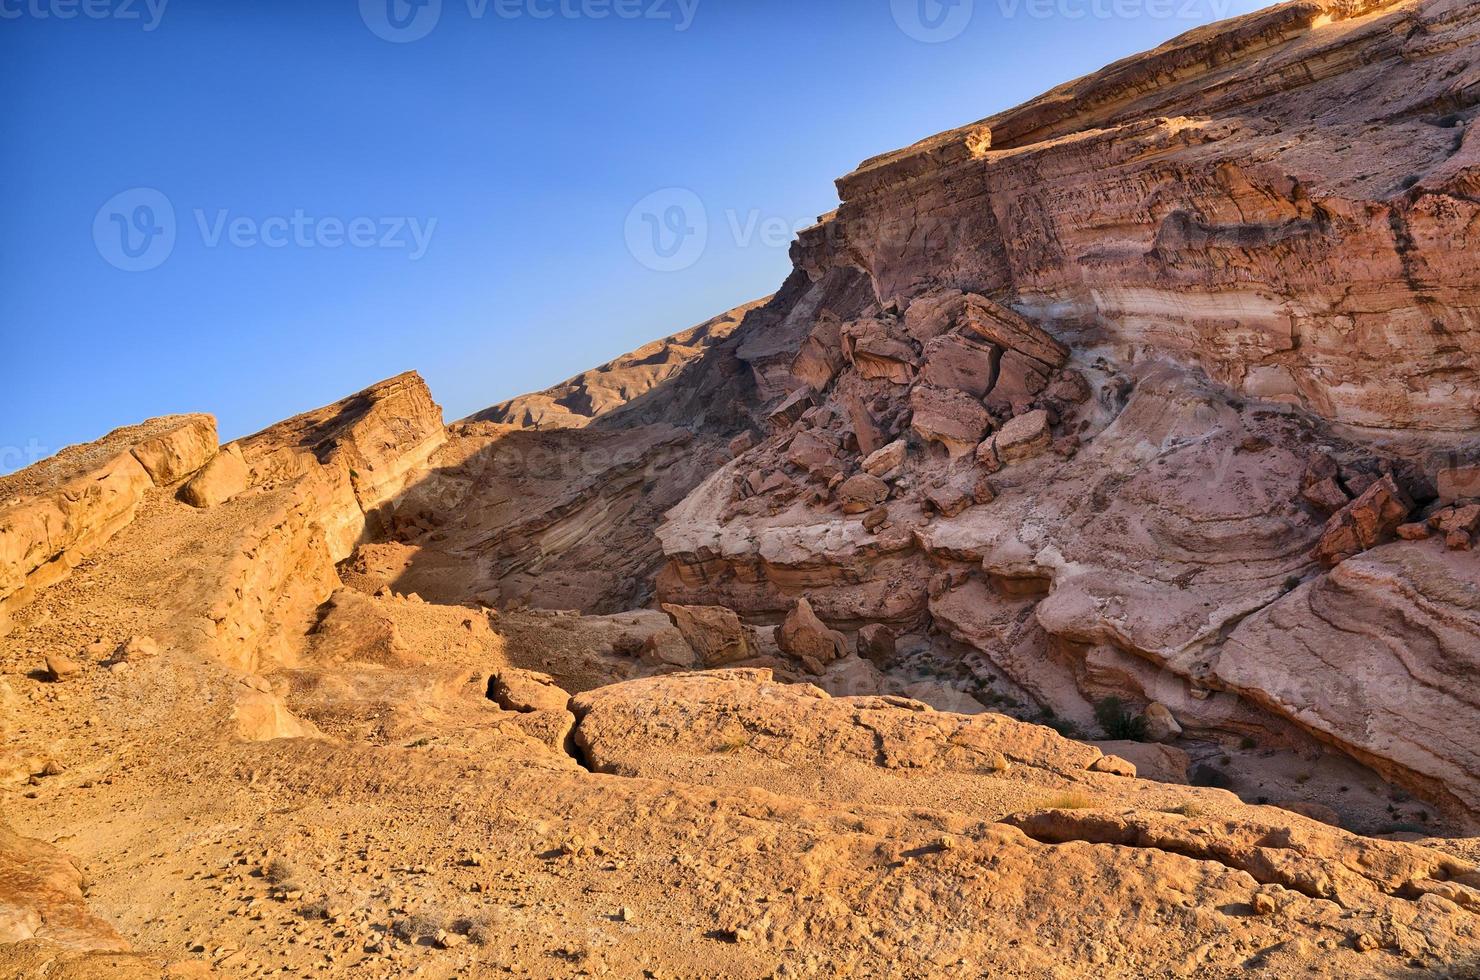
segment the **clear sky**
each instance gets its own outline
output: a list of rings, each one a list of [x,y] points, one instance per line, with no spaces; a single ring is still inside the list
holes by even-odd
[[[833,181],[865,158],[993,112],[1199,25],[1266,5],[1258,0],[831,0],[38,0],[35,0],[0,0],[0,176],[6,219],[0,223],[0,472],[148,415],[213,411],[230,439],[407,369],[421,370],[450,419],[553,382],[777,288],[787,272],[790,233],[836,205]]]

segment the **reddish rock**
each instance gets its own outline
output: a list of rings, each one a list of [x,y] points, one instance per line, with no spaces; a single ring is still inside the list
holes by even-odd
[[[957,516],[975,502],[972,490],[953,481],[941,485],[930,487],[925,492],[925,499],[934,510],[947,518]]]
[[[852,350],[853,365],[860,378],[871,380],[884,380],[894,384],[903,385],[909,384],[915,378],[915,351],[909,344],[882,334],[871,334],[854,340]]]
[[[1060,367],[1068,360],[1068,349],[1047,332],[1017,313],[982,296],[968,294],[961,318],[962,330],[1007,350],[1019,352],[1026,357],[1049,367]]]
[[[825,479],[840,471],[840,464],[836,457],[837,447],[811,430],[807,430],[795,435],[788,447],[786,457],[787,461],[815,476]]]
[[[986,395],[993,385],[996,371],[996,359],[1000,352],[994,347],[973,342],[958,335],[944,335],[927,342],[924,349],[924,364],[920,373],[920,381],[939,387],[963,391],[979,399]]]
[[[973,451],[990,428],[991,418],[985,408],[975,399],[961,391],[919,385],[911,392],[912,426],[918,436],[928,442],[937,442],[944,446],[953,458],[963,456]]]
[[[897,440],[870,454],[862,463],[863,470],[872,475],[882,477],[901,466],[907,457],[908,450],[905,440]]]
[[[1441,502],[1447,504],[1469,499],[1480,499],[1480,464],[1450,467],[1440,470],[1436,480],[1438,496]]]
[[[1426,540],[1432,537],[1433,530],[1428,523],[1424,522],[1402,524],[1397,528],[1396,533],[1400,538],[1413,541]]]
[[[1089,384],[1080,372],[1073,370],[1064,370],[1057,375],[1043,393],[1044,397],[1065,406],[1082,404],[1090,399],[1092,392]]]
[[[737,457],[755,446],[757,441],[754,433],[747,431],[734,437],[728,444],[728,449],[732,457]]]
[[[1048,385],[1048,366],[1037,360],[1013,350],[1003,352],[1000,360],[995,384],[986,399],[987,404],[995,410],[1023,411]]]
[[[986,469],[988,473],[995,473],[1003,468],[1003,463],[998,453],[996,436],[992,436],[980,443],[974,453],[976,461]]]
[[[881,624],[869,624],[859,630],[857,643],[859,655],[882,668],[890,662],[895,655],[897,647],[897,638],[892,630]]]
[[[846,639],[837,631],[829,629],[815,614],[807,598],[798,598],[776,633],[777,643],[782,652],[800,659],[808,659],[824,666],[847,655]]]
[[[1452,507],[1438,512],[1430,519],[1436,528],[1447,534],[1460,531],[1468,534],[1480,531],[1480,504],[1469,504],[1464,506]]]
[[[1330,514],[1346,506],[1350,501],[1350,497],[1334,477],[1327,477],[1305,487],[1301,493],[1302,498],[1322,512]]]
[[[804,386],[792,392],[767,414],[766,420],[773,430],[785,429],[797,422],[806,411],[816,404],[816,392],[809,386]]]
[[[1332,567],[1349,558],[1391,539],[1412,509],[1412,503],[1390,476],[1384,476],[1359,497],[1333,516],[1326,526],[1316,548],[1316,555],[1321,564]]]
[[[845,514],[859,514],[868,512],[889,498],[889,486],[883,480],[867,473],[859,473],[847,479],[837,489],[836,494]]]
[[[685,641],[698,657],[701,664],[707,667],[721,666],[747,659],[753,655],[748,632],[733,610],[717,606],[688,606],[664,603],[661,607]]]

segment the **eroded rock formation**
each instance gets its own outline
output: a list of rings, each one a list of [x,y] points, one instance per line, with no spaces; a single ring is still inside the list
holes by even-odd
[[[0,831],[0,977],[259,975],[271,970],[351,976],[432,972],[652,975],[1462,976],[1479,969],[1480,699],[1480,482],[1476,250],[1479,9],[1455,0],[1302,0],[1189,35],[989,119],[870,161],[840,182],[842,206],[796,244],[796,270],[774,296],[452,426],[413,373],[220,447],[208,415],[153,420],[0,480],[0,778],[9,830]]]

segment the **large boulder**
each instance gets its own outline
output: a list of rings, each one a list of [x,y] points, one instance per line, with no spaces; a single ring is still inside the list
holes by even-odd
[[[210,460],[181,490],[180,497],[186,503],[198,508],[210,508],[228,501],[246,490],[250,483],[250,471],[242,455],[240,448],[233,444],[225,447]]]
[[[693,606],[663,603],[662,608],[704,667],[712,667],[735,663],[753,657],[753,649],[748,630],[733,610],[717,606]]]
[[[816,615],[807,598],[798,598],[777,631],[776,638],[779,647],[783,652],[804,662],[810,661],[818,665],[825,665],[843,657],[847,654],[847,641],[840,632],[829,629]]]
[[[1052,435],[1046,410],[1035,410],[1010,419],[994,437],[995,452],[1003,465],[1010,465],[1033,457],[1047,450],[1051,444]]]
[[[844,481],[837,489],[836,494],[845,514],[860,514],[865,513],[887,500],[889,495],[889,486],[881,478],[865,473],[859,473]]]
[[[945,335],[934,339],[925,345],[923,366],[920,373],[921,381],[937,387],[963,391],[977,398],[983,397],[990,391],[995,380],[997,348],[974,342],[958,335]]]
[[[1330,519],[1316,547],[1317,558],[1329,568],[1347,559],[1393,539],[1413,507],[1412,502],[1390,475],[1385,475]]]
[[[911,392],[912,428],[922,440],[942,444],[952,458],[962,457],[974,451],[990,428],[992,418],[979,401],[965,392],[953,389],[919,385]]]

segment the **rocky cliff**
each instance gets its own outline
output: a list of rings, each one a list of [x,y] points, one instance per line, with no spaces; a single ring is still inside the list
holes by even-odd
[[[1480,8],[1453,0],[1301,0],[1182,37],[997,116],[869,161],[838,183],[842,204],[794,246],[795,270],[775,294],[575,377],[448,426],[423,380],[407,373],[223,447],[209,415],[152,420],[0,480],[0,790],[0,976],[528,975],[1467,976],[1480,969],[1480,695],[1480,405],[1477,270]]]

